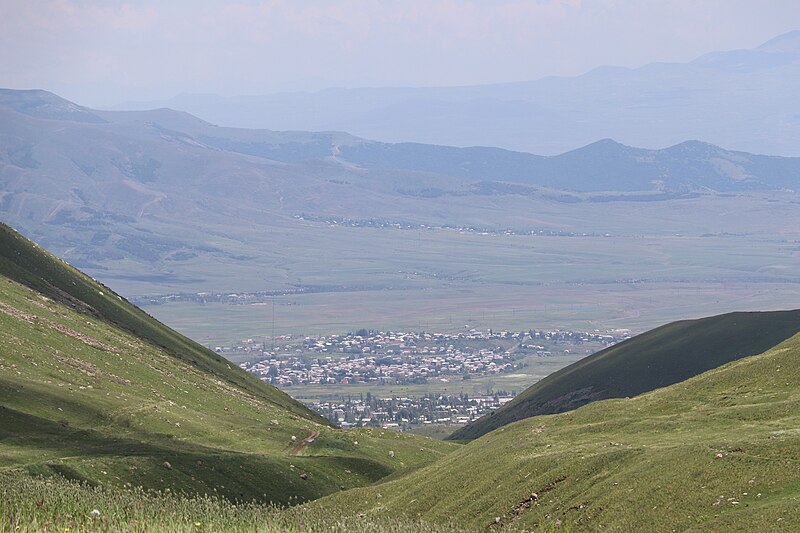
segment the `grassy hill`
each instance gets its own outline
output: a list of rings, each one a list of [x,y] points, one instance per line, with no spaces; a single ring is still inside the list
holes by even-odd
[[[800,331],[800,310],[754,313],[732,313],[699,319],[675,322],[652,330],[594,354],[556,372],[527,389],[501,408],[454,432],[449,438],[453,440],[471,440],[512,422],[533,416],[567,411],[597,400],[629,397],[679,382],[734,360],[764,352]]]
[[[308,511],[343,510],[377,520],[384,516],[409,516],[435,522],[456,518],[461,525],[475,529],[595,531],[798,531],[800,520],[796,510],[800,502],[800,334],[761,354],[734,361],[688,380],[632,398],[596,402],[570,412],[526,419],[495,430],[443,459],[404,478],[373,487],[328,497],[308,505]]]
[[[110,326],[121,329],[185,363],[223,379],[231,386],[238,387],[266,401],[281,407],[296,415],[324,423],[324,419],[318,416],[274,387],[265,387],[260,380],[236,367],[217,354],[201,346],[157,321],[109,289],[35,245],[4,224],[0,224],[0,274],[22,284],[54,301],[104,322]]]
[[[229,502],[248,501],[286,505],[313,499],[332,492],[372,483],[386,476],[412,470],[452,450],[456,445],[395,433],[366,430],[347,432],[330,427],[326,421],[277,389],[263,383],[203,347],[165,327],[109,290],[3,225],[0,229],[0,473],[7,476],[37,475],[79,481],[95,487],[138,487],[187,496],[210,495]],[[313,434],[318,436],[305,446],[298,445]]]

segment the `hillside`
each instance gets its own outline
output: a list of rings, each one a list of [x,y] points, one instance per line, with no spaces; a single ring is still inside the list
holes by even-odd
[[[400,480],[319,500],[309,505],[309,511],[347,509],[349,513],[377,520],[385,516],[412,516],[435,522],[456,518],[459,524],[475,529],[598,531],[794,531],[800,528],[800,518],[796,512],[800,496],[800,335],[796,335],[762,354],[740,359],[683,382],[632,398],[599,401],[567,413],[529,418],[493,431],[443,459]]]
[[[119,109],[146,109],[165,106],[186,111],[213,122],[229,126],[299,130],[343,130],[362,137],[389,142],[409,142],[462,146],[490,146],[553,155],[608,137],[650,148],[673,145],[688,139],[700,139],[736,150],[797,156],[800,138],[799,103],[795,96],[800,90],[800,31],[792,31],[751,49],[713,52],[684,63],[651,63],[635,68],[605,66],[575,77],[550,77],[524,82],[454,87],[335,88],[314,92],[288,92],[256,96],[181,95],[166,101],[120,104]]]
[[[222,357],[163,325],[104,286],[38,247],[4,224],[0,224],[0,275],[24,285],[46,298],[73,309],[136,337],[185,364],[225,380],[228,384],[256,397],[262,401],[271,403],[295,415],[323,424],[323,419],[274,387],[264,385],[260,380],[232,365]]]
[[[455,446],[410,436],[370,431],[342,432],[288,396],[159,323],[114,293],[3,225],[0,229],[0,474],[55,476],[110,488],[133,486],[191,496],[208,494],[230,501],[272,502],[283,505],[312,499],[335,491],[372,483],[390,474],[411,470],[450,451]]]
[[[800,310],[754,313],[733,313],[700,319],[675,322],[655,329],[598,352],[552,374],[524,391],[503,407],[459,429],[447,438],[455,440],[472,440],[509,423],[534,416],[564,412],[598,400],[629,397],[682,381],[735,360],[764,352],[800,331]]]

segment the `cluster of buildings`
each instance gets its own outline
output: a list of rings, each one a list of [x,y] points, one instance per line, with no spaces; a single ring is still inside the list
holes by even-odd
[[[401,221],[396,221],[380,218],[359,219],[337,216],[324,216],[309,214],[294,215],[294,219],[313,222],[320,222],[332,226],[360,228],[364,227],[373,228],[387,228],[409,230],[436,230],[455,231],[461,233],[471,233],[485,235],[518,235],[541,236],[577,237],[596,237],[600,236],[609,237],[608,233],[603,234],[546,229],[515,229],[507,228],[503,229],[484,227],[449,225],[431,225]]]
[[[431,424],[466,424],[498,408],[512,399],[514,394],[505,393],[492,395],[471,397],[465,394],[455,395],[427,395],[420,397],[402,397],[378,398],[368,393],[355,398],[350,397],[339,402],[312,402],[309,406],[335,424],[345,427],[376,427],[405,430]]]
[[[482,349],[473,352],[458,350],[453,347],[443,347],[441,351],[437,349],[422,350],[418,353],[363,355],[352,355],[344,357],[327,356],[310,358],[302,355],[274,355],[256,362],[248,362],[241,365],[244,369],[257,375],[262,379],[278,386],[373,383],[380,384],[400,384],[427,383],[431,380],[446,382],[453,378],[462,379],[511,371],[520,367],[515,361],[522,354]]]
[[[589,342],[603,346],[614,344],[627,336],[625,332],[608,333],[563,331],[559,330],[518,332],[466,329],[458,333],[390,332],[360,330],[349,334],[292,339],[286,336],[277,339],[282,346],[277,349],[267,349],[266,342],[247,339],[233,349],[239,354],[251,354],[253,359],[240,365],[269,383],[284,387],[296,385],[321,385],[374,383],[378,385],[445,382],[508,372],[520,369],[525,363],[520,361],[530,355],[547,356],[551,354],[548,347],[564,343],[578,345]],[[218,347],[217,351],[227,354],[225,349]]]
[[[270,383],[285,388],[301,385],[317,387],[323,400],[307,404],[335,424],[345,427],[377,427],[406,430],[433,424],[465,424],[495,410],[516,395],[516,391],[497,391],[475,387],[472,391],[485,390],[473,397],[463,394],[451,395],[434,393],[405,397],[381,397],[375,395],[381,385],[437,384],[517,371],[529,364],[531,356],[544,357],[574,353],[587,354],[622,341],[630,336],[627,330],[600,332],[554,330],[500,331],[471,329],[467,325],[461,332],[449,333],[375,331],[364,329],[341,335],[293,337],[286,335],[269,339],[244,339],[232,347],[216,347],[216,351],[230,358],[248,359],[241,367]],[[333,385],[361,385],[352,389],[353,393],[343,393]]]

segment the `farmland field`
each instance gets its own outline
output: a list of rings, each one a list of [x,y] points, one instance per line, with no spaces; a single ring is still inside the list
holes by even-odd
[[[620,206],[597,205],[581,214],[568,205],[562,215],[565,229],[577,233],[569,236],[463,232],[436,228],[417,230],[340,226],[285,220],[285,235],[255,234],[248,248],[239,243],[233,252],[253,254],[251,260],[229,264],[184,264],[179,272],[188,282],[178,285],[150,281],[148,294],[273,290],[275,296],[244,305],[189,301],[153,305],[136,301],[154,316],[206,345],[228,344],[247,337],[271,335],[274,327],[276,334],[311,335],[338,333],[359,329],[455,331],[467,325],[477,328],[569,328],[586,330],[624,328],[639,332],[678,318],[694,317],[743,309],[772,309],[796,307],[800,299],[800,225],[786,225],[777,221],[796,219],[796,206],[784,197],[772,207],[783,218],[773,219],[766,212],[772,202],[761,198],[745,197],[659,202],[650,208],[654,217],[636,225]],[[142,282],[113,278],[106,281],[132,295],[143,288]],[[687,219],[666,218],[672,208]],[[559,217],[553,212],[545,218],[551,227]],[[747,233],[742,230],[743,219],[754,225]],[[724,214],[739,212],[742,218]]]

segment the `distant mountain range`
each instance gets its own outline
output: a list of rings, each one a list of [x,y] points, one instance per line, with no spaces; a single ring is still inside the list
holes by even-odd
[[[623,145],[610,139],[601,140],[570,152],[548,157],[496,148],[478,147],[463,148],[413,143],[385,143],[361,139],[345,133],[282,132],[218,127],[187,114],[166,109],[132,112],[97,111],[84,108],[44,91],[17,91],[0,89],[0,108],[33,118],[77,122],[97,135],[107,133],[110,139],[120,135],[134,136],[158,143],[178,142],[215,155],[240,154],[291,164],[306,164],[310,161],[319,161],[347,168],[419,172],[459,178],[471,184],[503,182],[577,192],[622,191],[628,192],[653,190],[679,192],[706,190],[723,191],[778,189],[795,189],[800,183],[800,158],[776,157],[729,151],[704,142],[689,140],[661,150],[647,150]],[[160,182],[162,162],[140,152],[135,160],[116,165],[118,173],[145,182]],[[15,117],[9,116],[4,120],[8,145],[15,147],[5,151],[7,162],[38,168],[33,152],[20,148],[24,145],[32,149],[32,142],[9,132]],[[89,145],[93,136],[80,136]],[[399,179],[393,186],[402,189]],[[34,158],[25,164],[24,157]],[[440,190],[443,195],[452,191]]]
[[[315,131],[338,130],[387,142],[413,142],[462,146],[495,146],[550,155],[570,150],[602,138],[613,138],[627,144],[656,148],[677,144],[686,139],[700,139],[736,150],[798,156],[800,151],[800,54],[800,30],[779,36],[753,49],[709,53],[687,63],[652,63],[639,68],[602,67],[576,77],[550,77],[534,81],[480,86],[416,88],[330,89],[312,93],[300,92],[252,96],[223,97],[214,95],[185,94],[166,101],[121,103],[116,109],[147,109],[166,107],[187,111],[209,121],[227,126]]]
[[[242,262],[252,251],[253,236],[243,236],[260,225],[269,227],[309,215],[321,220],[337,219],[407,221],[417,224],[461,225],[502,229],[517,221],[520,209],[531,210],[530,201],[559,202],[659,201],[708,194],[754,191],[796,191],[800,185],[800,159],[733,152],[695,140],[660,150],[638,149],[606,139],[557,156],[547,157],[495,148],[462,148],[408,143],[390,144],[362,139],[346,133],[281,132],[218,127],[183,112],[164,109],[145,111],[101,111],[84,108],[45,91],[21,91],[0,89],[0,217],[83,268],[102,269],[112,260],[128,266],[130,260],[169,270],[164,263],[211,255]],[[241,243],[249,252],[232,252],[227,246],[231,238]],[[209,244],[210,227],[215,226],[220,238]]]

